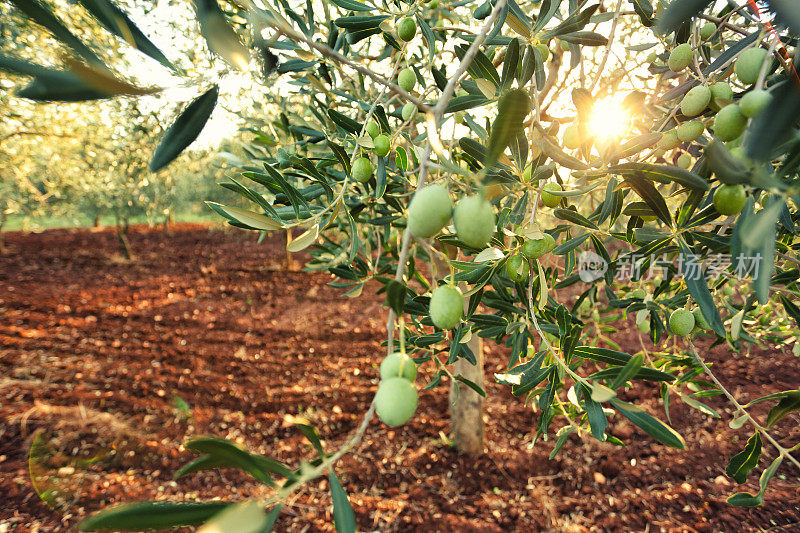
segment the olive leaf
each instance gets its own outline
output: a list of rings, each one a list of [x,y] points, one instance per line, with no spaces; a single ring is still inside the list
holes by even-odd
[[[204,127],[216,105],[218,96],[218,87],[215,85],[196,99],[185,108],[174,122],[167,130],[157,148],[150,163],[150,171],[156,172],[170,163],[186,148],[196,139]]]
[[[249,49],[245,47],[237,34],[226,19],[216,0],[197,0],[195,4],[196,8],[196,14],[200,27],[201,33],[207,42],[209,50],[220,57],[230,65],[242,71],[246,70],[250,59]]]
[[[530,98],[526,92],[520,89],[515,89],[505,94],[500,100],[498,106],[498,114],[493,124],[488,144],[486,157],[484,162],[487,167],[492,167],[511,141],[522,131],[524,119],[530,111]]]
[[[675,31],[686,21],[697,15],[704,10],[711,4],[713,0],[674,0],[667,5],[663,13],[659,16],[655,26],[657,31],[665,34]]]
[[[175,70],[177,69],[156,46],[147,38],[122,9],[110,0],[78,0],[97,21],[110,32],[116,35],[168,68]]]
[[[102,65],[103,61],[88,47],[66,27],[60,19],[52,12],[48,6],[39,0],[10,0],[13,5],[30,19],[45,28],[58,40],[68,46],[80,56],[90,62],[97,64]]]
[[[210,502],[206,503],[186,502],[145,502],[111,507],[81,521],[78,527],[80,531],[97,531],[110,529],[120,531],[140,531],[150,529],[164,529],[176,527],[198,526],[204,523],[224,509],[229,508],[232,504],[228,502]]]
[[[337,533],[355,533],[356,529],[356,522],[354,513],[345,491],[334,471],[330,468],[329,473],[329,481],[333,503],[334,524]]]

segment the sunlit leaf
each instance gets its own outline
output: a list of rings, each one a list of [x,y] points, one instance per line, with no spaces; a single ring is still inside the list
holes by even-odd
[[[218,87],[215,85],[196,99],[185,108],[164,134],[156,150],[150,163],[150,171],[156,172],[170,163],[186,148],[196,139],[204,127],[216,105],[218,96]]]

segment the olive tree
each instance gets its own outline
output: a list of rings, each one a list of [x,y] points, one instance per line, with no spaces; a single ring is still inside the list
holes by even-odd
[[[185,446],[200,455],[178,473],[235,466],[275,489],[274,495],[261,502],[140,504],[109,509],[82,522],[82,529],[136,529],[208,523],[231,531],[244,523],[270,530],[286,497],[307,481],[328,472],[337,530],[354,531],[356,521],[333,467],[358,442],[375,414],[388,426],[403,425],[417,410],[417,368],[428,368],[431,379],[420,387],[436,395],[449,380],[456,446],[468,453],[482,452],[483,352],[476,339],[509,347],[507,370],[492,377],[537,408],[537,439],[555,435],[554,457],[574,433],[621,445],[608,424],[609,417],[624,417],[661,444],[684,449],[684,438],[668,424],[670,405],[678,401],[711,417],[721,416],[702,399],[724,394],[737,413],[731,425],[750,428],[752,435],[743,451],[729,459],[725,472],[741,484],[756,467],[765,443],[773,450],[756,494],[741,492],[730,497],[731,505],[759,506],[770,480],[785,461],[799,467],[794,446],[779,441],[770,431],[800,407],[800,390],[765,390],[765,395],[744,405],[714,374],[695,344],[698,340],[740,351],[753,341],[794,342],[800,313],[795,250],[800,104],[796,38],[800,32],[800,11],[785,0],[743,4],[699,0],[590,2],[571,0],[401,3],[346,0],[307,3],[196,0],[198,25],[210,51],[234,68],[250,69],[271,95],[267,120],[259,116],[241,173],[223,184],[250,202],[250,209],[215,203],[208,204],[234,226],[264,232],[293,228],[303,231],[287,245],[290,251],[310,250],[312,268],[333,273],[345,295],[358,298],[370,280],[378,281],[388,309],[386,353],[375,398],[352,437],[336,452],[325,452],[314,429],[304,419],[294,421],[316,448],[319,457],[295,469],[213,437],[193,440]],[[17,94],[34,99],[44,87],[50,95],[106,97],[135,92],[112,72],[84,64],[77,70],[16,69],[34,80]],[[198,98],[185,106],[154,150],[150,170],[163,169],[194,141],[216,107],[219,87],[197,75]],[[127,35],[143,53],[168,61],[109,0],[79,0],[110,32]],[[637,381],[645,381],[660,392],[666,416],[654,416],[619,395]],[[642,351],[627,353],[613,340],[614,322],[631,318],[642,336]],[[748,408],[759,401],[772,405],[766,420],[758,420]],[[76,41],[63,42],[90,63]],[[69,88],[48,84],[54,78],[69,79]],[[52,26],[39,12],[26,14]],[[769,310],[773,320],[755,320]]]

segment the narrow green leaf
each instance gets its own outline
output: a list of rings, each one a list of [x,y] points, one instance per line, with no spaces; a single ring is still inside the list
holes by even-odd
[[[379,27],[381,23],[389,17],[384,15],[373,15],[369,16],[350,16],[339,18],[333,21],[339,27],[347,30],[354,31],[373,30]]]
[[[663,444],[680,449],[685,449],[685,442],[681,436],[673,429],[656,418],[651,416],[638,407],[634,405],[615,398],[611,398],[610,402],[618,411],[621,414],[635,425]]]
[[[645,27],[649,27],[653,25],[654,19],[653,21],[654,9],[650,0],[630,0],[631,4],[633,4],[634,10],[639,17],[641,22]]]
[[[620,366],[624,366],[631,359],[631,355],[619,351],[603,348],[588,346],[577,346],[572,354],[575,356]]]
[[[800,390],[795,391],[787,391],[776,406],[775,406],[769,410],[765,426],[768,429],[772,428],[776,423],[792,412],[800,410]]]
[[[252,454],[239,448],[229,441],[222,439],[211,437],[204,437],[189,441],[185,446],[186,448],[212,457],[221,462],[223,462],[232,467],[238,468],[244,471],[260,482],[274,486],[271,476],[262,467]]]
[[[592,435],[597,439],[603,441],[605,438],[605,432],[608,426],[606,415],[602,408],[601,404],[595,401],[591,398],[592,390],[585,386],[581,385],[582,397],[582,401],[587,417]]]
[[[92,63],[103,65],[103,61],[77,37],[66,27],[63,23],[50,9],[45,3],[38,0],[10,0],[12,4],[30,19],[45,28],[58,40],[68,46],[80,56]]]
[[[225,461],[210,455],[203,455],[186,464],[173,474],[174,479],[176,479],[196,472],[226,467],[230,467],[231,465]]]
[[[456,112],[463,111],[488,104],[491,100],[482,95],[470,94],[467,95],[454,97],[449,100],[445,109],[445,114]]]
[[[371,11],[375,10],[375,8],[362,3],[355,0],[328,0],[333,4],[348,10],[355,11]]]
[[[214,533],[227,532],[248,533],[263,533],[267,525],[268,519],[263,507],[258,501],[252,500],[235,504],[228,507],[216,515],[209,521],[198,529],[196,533]]]
[[[612,389],[616,390],[623,386],[627,381],[638,373],[642,367],[643,363],[643,357],[640,353],[631,358],[621,370],[611,386]]]
[[[522,131],[523,121],[530,111],[530,98],[526,92],[520,89],[515,89],[505,94],[500,100],[498,106],[498,114],[492,126],[491,133],[487,149],[487,155],[485,163],[486,167],[492,167],[511,141]]]
[[[589,238],[592,234],[587,233],[573,238],[559,245],[551,252],[555,255],[564,255],[569,252],[573,250],[579,246]]]
[[[435,54],[436,54],[435,37],[433,32],[425,19],[416,13],[415,18],[420,29],[423,37],[427,45],[429,54],[429,60],[433,61]]]
[[[143,502],[112,507],[99,512],[92,516],[83,520],[78,527],[80,531],[97,531],[107,529],[122,531],[140,531],[150,529],[165,529],[174,527],[197,526],[202,524],[221,511],[232,505],[228,502],[191,503],[187,502]]]
[[[356,522],[354,513],[344,489],[332,468],[329,472],[329,481],[331,489],[331,494],[333,502],[333,507],[334,523],[337,533],[355,533],[356,529]]]
[[[329,109],[328,114],[335,124],[352,134],[357,135],[362,131],[362,124],[355,120],[333,109]]]
[[[714,302],[708,287],[702,267],[696,260],[696,256],[682,238],[678,242],[680,250],[682,265],[688,265],[692,264],[696,265],[697,272],[691,272],[691,275],[684,275],[684,280],[692,297],[697,303],[700,308],[702,313],[713,329],[720,337],[725,338],[726,334],[724,326],[718,310]],[[684,273],[689,273],[687,268]]]
[[[668,226],[672,226],[672,220],[670,212],[663,197],[650,181],[639,175],[626,175],[624,183],[628,184],[632,188],[636,191],[638,195],[642,198],[659,218]]]
[[[532,33],[536,33],[543,29],[546,25],[558,12],[562,0],[543,0],[540,6],[538,14],[534,25],[532,29]]]
[[[144,35],[123,10],[110,0],[78,0],[96,20],[110,32],[116,35],[168,68],[175,70],[175,67],[153,43]]]
[[[399,317],[403,314],[405,307],[405,303],[407,288],[405,284],[392,278],[386,285],[387,302]]]
[[[71,72],[52,70],[48,72],[40,72],[26,87],[16,92],[17,96],[35,101],[58,102],[72,102],[105,99],[113,95],[90,85],[84,80]]]
[[[543,33],[540,38],[545,41],[551,38],[582,30],[587,25],[600,4],[595,4],[580,12],[576,10],[572,13],[553,29]]]
[[[195,2],[196,10],[196,16],[200,25],[200,30],[208,45],[209,50],[221,58],[231,66],[241,71],[245,71],[248,67],[250,56],[249,49],[244,45],[236,32],[231,26],[219,6],[216,0],[203,0]]]
[[[675,31],[686,21],[696,16],[712,3],[712,0],[674,0],[669,3],[664,11],[658,18],[656,25],[656,30],[662,33],[669,33]]]
[[[185,108],[164,134],[156,150],[150,163],[150,171],[155,172],[165,167],[196,139],[204,127],[216,105],[218,96],[218,87],[215,85],[196,99]]]
[[[564,430],[560,432],[559,437],[552,451],[549,456],[550,460],[554,459],[558,453],[565,445],[570,434],[572,434],[575,430],[575,426],[567,426]]]
[[[749,493],[744,492],[733,495],[726,500],[728,504],[738,507],[757,507],[763,504],[763,497],[759,495],[755,496]]]
[[[776,472],[783,460],[783,456],[779,455],[770,464],[764,471],[760,477],[759,481],[760,489],[759,496],[763,498],[763,496],[765,493],[769,482],[772,478]]]
[[[696,400],[690,396],[685,395],[681,397],[682,401],[693,408],[698,410],[703,413],[714,418],[721,418],[719,414],[715,410],[703,403]]]
[[[598,33],[590,31],[576,31],[574,32],[566,33],[559,36],[559,39],[571,43],[587,46],[604,46],[608,44],[608,39],[604,36]]]
[[[454,377],[455,381],[456,380],[463,383],[469,387],[474,391],[481,396],[485,398],[486,394],[484,390],[478,385],[472,381],[466,378],[463,375],[459,374]]]
[[[759,432],[755,432],[742,451],[731,458],[725,470],[726,474],[734,479],[737,483],[742,484],[746,482],[748,475],[753,469],[757,467],[762,450],[762,440]]]
[[[321,440],[315,428],[308,423],[303,419],[295,417],[294,424],[303,434],[321,456],[325,456],[323,449]]]
[[[554,210],[554,215],[558,218],[585,227],[595,230],[599,229],[597,225],[592,222],[576,211],[569,209],[564,209],[560,208]]]
[[[24,60],[16,57],[0,54],[0,70],[14,74],[18,74],[28,76],[33,76],[46,75],[56,71],[47,67]]]

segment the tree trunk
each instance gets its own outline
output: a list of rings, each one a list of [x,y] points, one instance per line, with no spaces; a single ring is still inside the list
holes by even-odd
[[[131,250],[127,236],[127,223],[123,226],[117,225],[117,235],[121,250],[126,260],[132,260],[132,254]]]
[[[481,455],[484,451],[484,429],[483,408],[484,398],[462,382],[453,380],[450,390],[450,412],[452,435],[454,445],[460,452],[471,455]],[[451,370],[454,375],[460,375],[484,389],[484,360],[482,339],[475,334],[466,344],[474,354],[477,361],[476,365],[471,364],[468,360],[461,358],[454,363]]]
[[[3,255],[5,253],[4,236],[2,231],[8,216],[4,213],[0,213],[0,255]]]
[[[93,223],[93,227],[96,228],[100,227],[100,221],[101,215],[99,214],[97,214],[94,219]]]
[[[295,263],[291,253],[288,249],[288,245],[292,242],[293,238],[292,228],[288,228],[285,230],[286,234],[286,243],[287,247],[286,252],[286,269],[292,271],[290,270],[294,270]]]
[[[167,231],[169,227],[169,226],[173,221],[173,217],[172,212],[169,212],[165,217],[163,223],[163,231]]]

